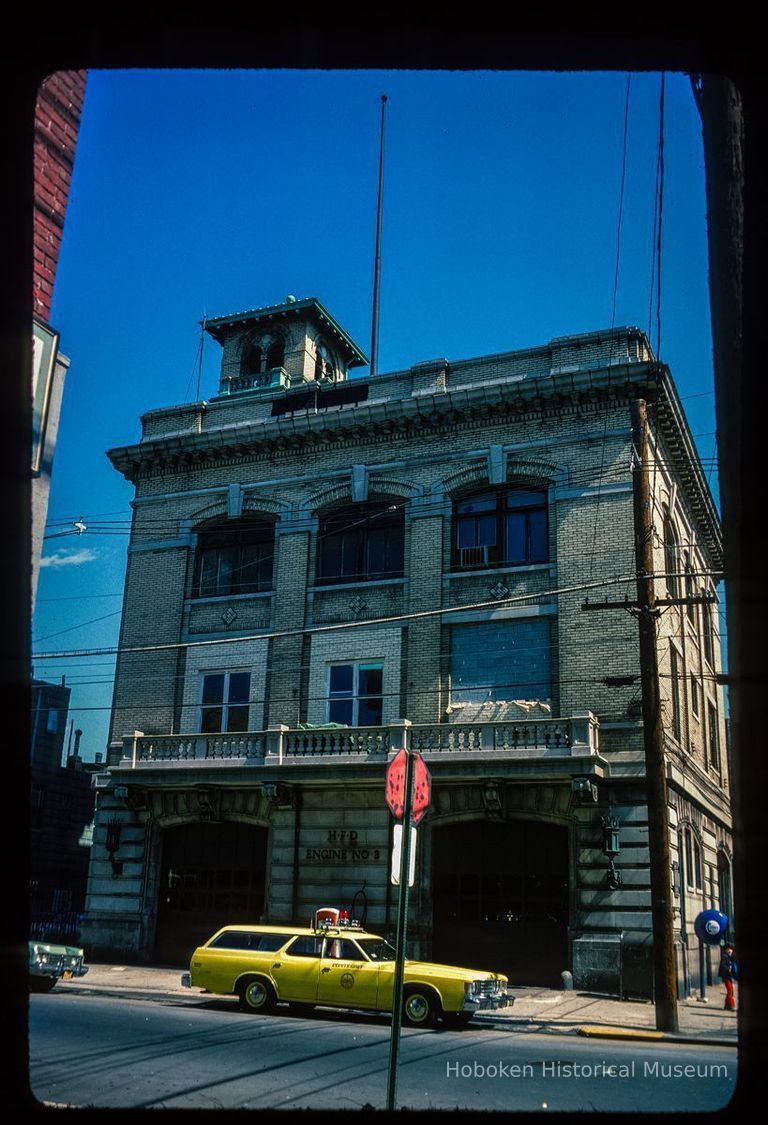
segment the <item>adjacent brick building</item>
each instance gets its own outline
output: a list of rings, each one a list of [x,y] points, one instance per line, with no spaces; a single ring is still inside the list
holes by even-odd
[[[31,686],[32,710],[30,832],[30,936],[62,941],[75,941],[79,934],[80,919],[84,908],[94,816],[94,799],[90,770],[101,769],[101,753],[94,764],[84,764],[78,752],[81,731],[71,731],[64,765],[65,739],[70,690],[66,685],[34,680]]]
[[[33,153],[33,361],[32,384],[33,413],[32,476],[32,587],[33,604],[36,591],[64,383],[70,361],[59,350],[59,333],[49,322],[54,287],[86,83],[86,71],[59,71],[50,76],[40,85],[35,110]]]
[[[225,921],[304,921],[320,905],[366,904],[369,927],[389,932],[395,919],[389,868],[392,822],[383,794],[385,763],[408,735],[433,774],[433,810],[420,827],[411,929],[414,954],[502,969],[516,982],[558,983],[561,970],[572,969],[578,985],[647,996],[652,985],[648,843],[636,622],[622,611],[584,612],[584,599],[635,597],[630,400],[642,395],[652,406],[657,571],[672,592],[712,592],[722,557],[717,515],[669,372],[638,329],[624,328],[552,340],[541,347],[453,362],[442,358],[371,379],[347,378],[366,357],[317,299],[285,302],[207,322],[223,351],[219,392],[208,401],[153,411],[143,416],[141,441],[109,452],[112,462],[136,487],[107,770],[101,776],[84,941],[91,953],[182,964],[195,944]],[[716,612],[695,603],[665,609],[658,628],[669,779],[669,817],[681,989],[685,989],[693,916],[706,905],[730,906],[729,786]],[[614,879],[604,847],[603,817],[621,825]]]

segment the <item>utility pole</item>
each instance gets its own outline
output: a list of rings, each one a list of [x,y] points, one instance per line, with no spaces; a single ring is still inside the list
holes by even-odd
[[[654,965],[656,1024],[659,1031],[674,1032],[678,1031],[677,993],[675,965],[667,791],[659,688],[656,626],[659,610],[656,605],[654,583],[652,502],[648,466],[648,430],[646,401],[636,398],[631,404],[632,429],[635,458],[633,469],[633,502],[643,726],[648,812]]]
[[[639,628],[639,647],[646,785],[647,789],[656,1026],[659,1031],[674,1032],[678,1030],[677,994],[668,817],[668,805],[658,668],[657,621],[662,607],[713,601],[710,595],[656,599],[654,585],[652,498],[649,474],[647,404],[642,398],[631,401],[632,438],[635,455],[633,466],[633,504],[637,601],[583,603],[582,610],[626,609],[637,617]]]

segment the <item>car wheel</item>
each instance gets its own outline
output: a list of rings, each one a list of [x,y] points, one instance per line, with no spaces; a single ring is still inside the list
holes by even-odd
[[[240,1006],[243,1010],[254,1013],[263,1013],[271,1011],[275,1006],[277,998],[274,989],[270,983],[262,978],[252,978],[242,983],[239,992]]]
[[[454,1012],[452,1013],[444,1013],[443,1018],[446,1025],[457,1030],[467,1027],[472,1017],[472,1012]]]
[[[412,988],[405,993],[403,1008],[403,1022],[410,1026],[417,1027],[425,1027],[430,1026],[434,1023],[438,1009],[438,1004],[435,996],[429,989]]]
[[[46,993],[51,991],[57,982],[57,978],[46,976],[29,977],[29,991]]]

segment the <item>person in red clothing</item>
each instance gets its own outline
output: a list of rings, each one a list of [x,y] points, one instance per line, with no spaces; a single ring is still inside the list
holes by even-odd
[[[738,979],[738,969],[737,964],[734,958],[734,950],[732,945],[728,943],[723,947],[718,974],[725,984],[726,989],[725,1010],[735,1011],[736,1007],[734,992],[733,981]]]

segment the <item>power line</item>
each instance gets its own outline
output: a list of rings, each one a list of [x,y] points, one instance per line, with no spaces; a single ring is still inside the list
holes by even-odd
[[[531,602],[535,604],[543,599],[628,582],[628,575],[610,577],[542,591],[506,597],[489,601],[394,614],[375,618],[257,633],[238,637],[218,638],[199,641],[171,642],[155,645],[65,651],[32,654],[32,661],[69,658],[117,653],[121,655],[214,646],[258,640],[311,635],[318,633],[334,632],[370,626],[449,615],[474,610],[499,609],[503,606]]]

